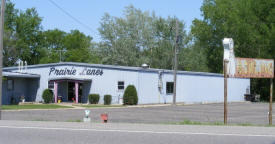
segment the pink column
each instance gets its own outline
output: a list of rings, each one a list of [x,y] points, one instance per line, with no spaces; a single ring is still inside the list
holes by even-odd
[[[76,99],[76,103],[78,103],[78,93],[79,83],[77,82],[75,82],[75,93]]]
[[[58,91],[58,84],[55,80],[54,82],[54,97],[55,103],[57,103],[57,99]]]

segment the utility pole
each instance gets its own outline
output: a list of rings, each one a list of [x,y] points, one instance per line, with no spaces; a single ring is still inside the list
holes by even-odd
[[[224,60],[224,123],[226,126],[227,122],[227,69],[228,61],[226,60]]]
[[[67,50],[54,50],[58,52],[59,52],[60,61],[58,62],[62,62],[62,52],[65,52]]]
[[[5,5],[5,0],[2,0],[1,5],[1,14],[0,29],[0,120],[2,119],[1,115],[2,107],[2,73],[3,57],[3,45],[4,29],[4,21]]]
[[[175,40],[176,44],[175,42],[174,53],[174,82],[173,97],[173,105],[176,105],[176,92],[177,88],[176,90],[177,75],[177,61],[178,45],[178,40],[179,42],[178,37],[178,20],[176,20],[176,35]]]

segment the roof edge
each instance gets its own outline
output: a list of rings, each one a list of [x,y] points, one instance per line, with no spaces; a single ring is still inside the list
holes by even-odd
[[[73,62],[61,62],[57,63],[40,64],[32,65],[28,65],[27,68],[34,68],[45,67],[60,66],[67,65],[84,66],[89,66],[103,68],[115,69],[122,70],[138,71],[153,72],[157,72],[161,71],[165,73],[172,73],[175,71],[171,70],[163,69],[159,69],[151,68],[145,69],[141,67],[124,66],[114,65],[95,64],[84,63],[74,62]],[[198,75],[212,76],[216,76],[220,77],[224,75],[222,74],[216,73],[202,72],[184,71],[177,71],[178,74]],[[3,71],[8,71],[18,69],[18,67],[17,66],[14,66],[10,67],[5,67],[4,66]]]

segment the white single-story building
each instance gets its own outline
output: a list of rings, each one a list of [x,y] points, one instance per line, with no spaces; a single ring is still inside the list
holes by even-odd
[[[54,102],[56,102],[59,95],[63,102],[70,102],[74,101],[78,103],[87,103],[89,94],[100,94],[100,103],[103,103],[103,99],[104,95],[108,94],[112,95],[112,104],[121,104],[124,92],[124,91],[128,85],[134,85],[137,90],[139,100],[138,104],[165,103],[171,103],[173,99],[173,71],[169,70],[145,68],[141,67],[132,67],[82,63],[68,62],[32,65],[21,67],[7,67],[3,68],[3,74],[4,78],[3,83],[3,104],[9,104],[13,101],[19,102],[23,96],[26,102],[39,102],[43,101],[42,96],[43,91],[48,88],[53,90],[54,94]],[[217,102],[223,102],[224,94],[224,79],[222,74],[197,72],[177,71],[177,86],[176,91],[177,95],[176,100],[178,102],[190,103]],[[244,95],[250,88],[250,79],[234,78],[228,78],[228,102],[239,101],[244,101]]]

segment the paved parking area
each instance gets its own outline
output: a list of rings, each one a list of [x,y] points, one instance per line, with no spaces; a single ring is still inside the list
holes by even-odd
[[[122,123],[163,123],[178,122],[186,120],[204,122],[223,122],[223,102],[218,104],[199,104],[179,106],[173,106],[169,105],[163,106],[133,107],[121,108],[91,108],[91,114],[92,122],[100,122],[100,114],[106,112],[109,117],[109,122]],[[18,120],[41,121],[75,121],[82,120],[84,116],[84,109],[59,109],[55,110],[31,110],[9,111],[2,111],[2,118],[5,120]],[[245,123],[256,124],[268,124],[268,117],[269,103],[230,103],[228,106],[228,123],[235,124],[241,124]],[[273,110],[273,123],[275,123],[275,115]],[[273,104],[274,110],[275,108],[275,104]]]

